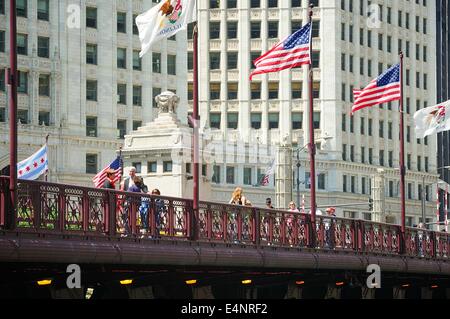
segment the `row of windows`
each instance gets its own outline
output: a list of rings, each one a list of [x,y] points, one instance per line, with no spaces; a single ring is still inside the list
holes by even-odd
[[[44,37],[38,36],[37,39],[37,53],[38,57],[45,58],[49,58],[49,54],[50,40],[48,37]],[[23,34],[17,33],[17,53],[21,55],[28,55],[28,34]],[[5,52],[5,31],[0,31],[0,52]]]
[[[348,148],[348,144],[342,144],[342,160],[347,161],[356,162],[355,155],[355,146],[350,144],[349,148],[350,152],[347,152]],[[373,158],[373,148],[368,148],[368,153],[366,154],[366,147],[361,147],[360,156],[360,162],[366,164],[374,165]],[[393,155],[393,151],[388,151],[388,158],[386,163],[385,160],[385,150],[379,150],[379,165],[394,168]],[[411,171],[412,167],[411,154],[407,154],[406,168]],[[422,156],[417,156],[417,171],[422,171]],[[424,168],[425,172],[429,172],[429,158],[424,156]],[[366,156],[368,154],[367,163],[366,161]]]
[[[360,8],[359,12],[361,16],[370,15],[375,13],[371,10],[371,0],[359,0],[359,8]],[[386,12],[387,13],[383,14],[383,6],[378,4],[379,12],[379,17],[383,22],[385,16],[385,18],[388,23],[391,23],[391,16],[392,16],[390,7],[386,7]],[[341,9],[345,11],[353,12],[354,4],[354,0],[341,0]],[[402,21],[402,11],[399,11],[398,25],[401,27],[403,26]],[[427,5],[427,0],[422,0],[423,7]],[[415,0],[415,3],[420,5],[420,0]],[[408,1],[413,1],[411,0],[405,0]]]
[[[267,34],[262,36],[261,32],[261,21],[250,21],[250,39],[273,38],[278,38],[279,34],[279,21],[267,21]],[[227,25],[227,29],[226,33],[227,39],[237,39],[238,29],[238,21],[224,21]],[[209,39],[221,39],[221,29],[220,24],[223,22],[209,22]],[[293,20],[291,23],[291,33],[292,33],[298,30],[302,27],[302,20]],[[312,37],[315,38],[319,37],[320,21],[313,21],[313,28]],[[189,38],[193,37],[191,33],[188,28],[188,34]]]
[[[238,113],[234,112],[226,113],[227,129],[238,129]],[[250,115],[250,120],[251,128],[256,129],[261,129],[262,119],[262,113],[258,112],[251,112]],[[303,129],[303,112],[292,112],[292,129]],[[279,113],[270,112],[268,115],[268,129],[279,129]],[[222,114],[213,112],[214,113],[210,113],[210,127],[214,129],[221,129],[221,122]],[[320,112],[314,112],[313,121],[314,119],[314,128],[319,130],[320,126]]]
[[[91,101],[97,101],[98,99],[98,84],[97,80],[87,80],[86,83],[86,100]],[[133,105],[136,106],[142,106],[142,86],[135,86],[134,84],[133,89]],[[118,84],[118,103],[120,99],[120,95],[125,95],[125,102],[126,100],[126,84],[124,89],[123,84]],[[127,103],[122,103],[125,104]]]
[[[86,136],[91,137],[98,137],[98,124],[97,117],[92,116],[88,116],[87,118],[86,116]],[[123,139],[127,132],[127,121],[123,119],[118,119],[117,122],[117,138],[119,139]],[[138,128],[142,126],[142,121],[133,121],[132,126],[133,124],[133,130],[137,130]]]
[[[49,0],[37,0],[37,10],[36,15],[38,20],[42,20],[47,21],[49,20]],[[28,0],[16,0],[16,13],[18,17],[23,17],[27,18],[28,16]],[[5,14],[5,0],[0,0],[0,14]]]
[[[39,74],[39,84],[38,95],[43,96],[50,97],[50,74]],[[17,88],[18,93],[28,94],[28,72],[18,71],[19,84]],[[0,91],[5,91],[5,70],[1,68],[0,73]]]
[[[221,82],[211,82],[209,86],[210,92],[210,100],[220,100],[221,90]],[[236,100],[238,97],[238,82],[228,82],[227,85],[227,100]],[[268,82],[268,99],[279,99],[279,82]],[[251,99],[256,100],[261,100],[261,82],[252,82],[250,86],[251,92]],[[292,99],[298,99],[302,98],[302,82],[292,82]],[[313,82],[313,98],[319,98],[320,94],[320,82]],[[193,99],[193,84],[188,82],[188,99],[191,100]]]
[[[342,114],[342,122],[341,128],[343,132],[355,133],[354,121],[355,117],[353,116],[349,116],[348,127],[347,124],[347,114]],[[373,136],[373,119],[368,119],[367,122],[368,126],[366,132],[366,122],[365,118],[360,118],[360,127],[359,134],[364,135],[367,133],[369,136]],[[385,131],[385,121],[380,119],[379,124],[379,137],[384,139],[385,135],[384,133]],[[388,130],[388,134],[387,135],[388,139],[392,139],[393,133],[393,122],[387,122]],[[407,125],[406,130],[406,136],[407,142],[411,142],[411,127]],[[428,139],[429,138],[425,137],[424,142],[425,145],[428,145]],[[417,139],[418,141],[421,139]],[[417,143],[420,144],[420,142]]]
[[[221,7],[221,3],[229,9],[232,9],[237,8],[237,1],[239,0],[210,0],[209,3],[209,7],[212,9],[216,9]],[[278,0],[267,0],[266,4],[267,3],[266,7],[271,8],[278,8]],[[261,6],[261,0],[250,0],[250,8],[260,8]],[[291,7],[301,7],[302,0],[291,0],[290,3]],[[307,3],[311,3],[315,6],[319,6],[319,0],[311,0]]]
[[[50,121],[50,112],[46,111],[39,111],[38,118],[38,124],[41,125],[48,126],[51,124]],[[17,112],[17,117],[21,124],[29,124],[30,118],[29,120],[29,115],[28,110],[19,109]],[[2,107],[1,109],[0,107],[0,122],[6,122],[6,109]]]
[[[379,33],[378,36],[378,50],[383,51],[384,49],[384,43],[386,44],[386,48],[387,52],[392,52],[392,45],[393,41],[392,36],[387,35],[386,37],[383,34]],[[398,51],[404,51],[407,58],[411,57],[410,56],[410,41],[405,41],[405,47],[403,47],[403,43],[402,39],[398,39],[397,46]],[[427,62],[427,48],[425,45],[422,50],[422,56],[421,55],[420,45],[416,43],[416,60],[420,60],[422,58],[424,62]],[[360,28],[359,36],[360,34],[359,43],[363,47],[365,44],[365,40],[364,36],[365,34],[364,29]],[[372,31],[368,29],[367,34],[367,46],[372,48]],[[342,23],[341,28],[341,40],[346,41],[346,34],[345,32],[346,28],[344,23]],[[349,42],[353,42],[353,26],[349,25],[349,32],[348,36]],[[385,43],[383,39],[386,38],[386,42]]]
[[[96,65],[98,64],[98,49],[97,44],[88,43],[86,46],[86,63]],[[127,48],[117,48],[117,68],[128,69],[127,56]],[[162,60],[161,53],[157,52],[152,52],[152,69],[153,73],[161,73],[162,65]],[[167,54],[167,73],[170,75],[176,75],[176,55]],[[133,70],[142,70],[142,61],[139,55],[139,50],[133,50],[132,65]]]

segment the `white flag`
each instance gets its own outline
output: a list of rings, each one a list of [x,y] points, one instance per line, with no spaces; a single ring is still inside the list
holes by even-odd
[[[17,173],[18,179],[29,180],[35,180],[48,171],[48,149],[46,143],[42,148],[28,158],[24,160],[17,164]]]
[[[450,130],[450,100],[440,104],[422,109],[416,112],[414,116],[415,124],[415,129],[417,138],[423,138],[428,135],[441,132],[443,131]]]
[[[162,0],[161,2],[142,14],[136,17],[136,24],[138,28],[141,47],[140,57],[142,57],[152,46],[155,42],[171,36],[182,30],[186,29],[188,23],[196,21],[196,0]]]

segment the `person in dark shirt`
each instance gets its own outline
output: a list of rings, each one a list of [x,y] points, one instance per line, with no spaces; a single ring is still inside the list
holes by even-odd
[[[113,169],[109,169],[108,171],[107,169],[106,176],[107,176],[105,182],[104,180],[103,188],[108,189],[115,189],[115,183],[114,179],[115,175],[115,171]]]

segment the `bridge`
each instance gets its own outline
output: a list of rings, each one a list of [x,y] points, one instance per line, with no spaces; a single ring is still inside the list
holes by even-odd
[[[134,279],[133,286],[137,288],[153,287],[151,296],[188,298],[197,296],[204,286],[210,287],[206,295],[236,298],[283,298],[301,289],[304,298],[322,298],[327,296],[357,298],[369,295],[373,298],[391,298],[401,296],[409,298],[450,298],[450,234],[409,227],[402,234],[400,226],[367,221],[317,215],[314,224],[308,214],[200,201],[199,211],[194,213],[192,200],[43,182],[19,180],[17,192],[17,211],[11,208],[8,177],[0,177],[0,261],[4,270],[0,283],[0,298],[14,295],[22,297],[55,296],[51,289],[36,286],[36,280],[52,277],[52,286],[63,289],[67,279],[66,266],[75,263],[83,270],[83,287],[104,287],[96,289],[98,298],[127,296],[119,282],[127,278]],[[367,267],[374,264],[381,268],[381,289],[366,289]]]

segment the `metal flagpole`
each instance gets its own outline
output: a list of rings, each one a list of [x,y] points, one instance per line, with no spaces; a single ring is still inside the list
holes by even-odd
[[[448,232],[448,185],[447,183],[445,191],[444,204],[445,220],[444,218],[445,226],[445,232]]]
[[[316,183],[315,174],[315,151],[314,125],[313,116],[314,112],[313,103],[313,74],[312,63],[310,62],[308,66],[308,70],[309,78],[308,82],[309,88],[309,142],[308,146],[310,157],[310,176],[311,184],[310,193],[311,201],[310,205],[311,209],[311,221],[313,225],[315,225],[316,213],[316,198],[315,187]],[[311,37],[312,39],[312,25],[313,5],[311,4],[309,8],[309,20],[308,20],[311,25]],[[310,40],[310,58],[312,58],[311,52],[311,38]]]
[[[400,99],[399,103],[400,123],[400,186],[401,208],[401,224],[402,242],[402,246],[404,245],[406,216],[405,195],[405,177],[406,171],[404,159],[404,121],[403,98],[403,52],[400,52],[399,57],[400,55]],[[404,247],[401,247],[401,251],[404,252]]]
[[[119,186],[123,177],[123,172],[124,170],[122,156],[122,146],[120,146],[119,151],[119,159],[121,172],[121,176],[119,182]]]
[[[15,217],[15,213],[17,204],[16,192],[17,184],[17,89],[18,83],[17,60],[17,45],[16,31],[17,27],[16,22],[16,0],[10,0],[10,33],[9,35],[10,39],[9,43],[10,47],[10,65],[5,75],[8,88],[9,98],[10,145],[10,176],[9,185],[12,208],[11,212]],[[9,227],[14,227],[15,223],[13,218],[9,218],[10,223]]]
[[[436,210],[436,215],[437,221],[436,221],[438,226],[436,227],[439,227],[440,217],[440,198],[439,194],[440,196],[439,184],[437,187],[437,193]]]
[[[48,141],[50,133],[49,135],[48,133],[45,139],[46,140],[45,143],[47,147],[47,161],[48,159]],[[45,182],[49,181],[48,180],[49,169],[47,167],[47,171],[45,173]]]

